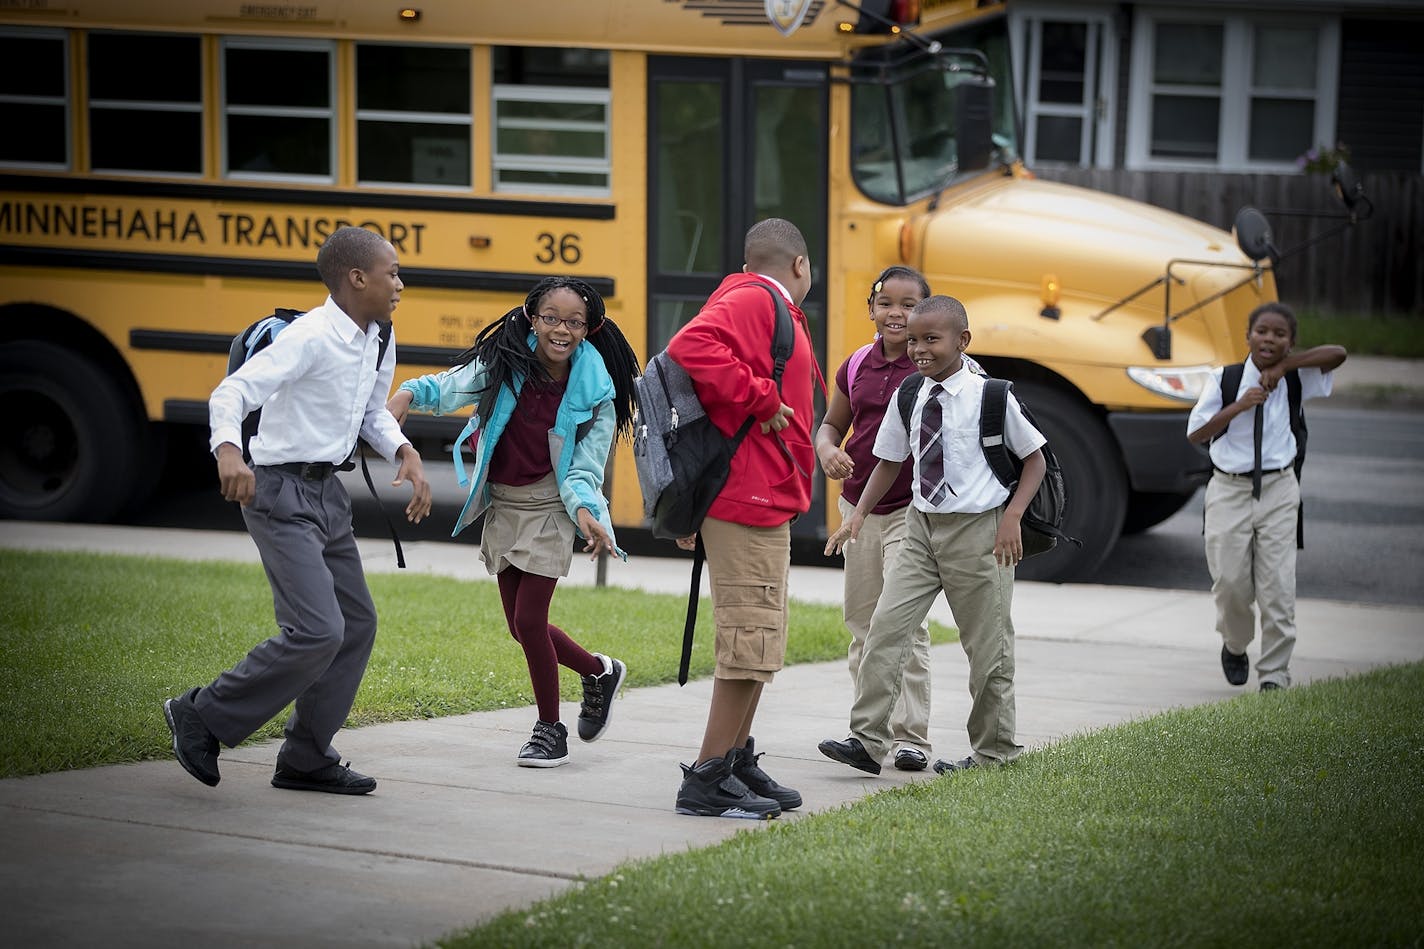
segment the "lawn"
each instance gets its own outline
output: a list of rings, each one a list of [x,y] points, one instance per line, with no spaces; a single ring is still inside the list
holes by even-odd
[[[1424,663],[1272,693],[1255,693],[1074,738],[1025,755],[1010,767],[977,770],[879,793],[841,809],[738,834],[722,845],[632,863],[533,907],[506,912],[486,925],[441,941],[446,947],[738,947],[1277,946],[1281,947],[1420,946],[1424,929]]]
[[[0,658],[0,778],[171,756],[171,740],[161,712],[161,701],[210,680],[275,631],[269,587],[260,566],[90,554],[0,551],[0,602],[6,603]],[[533,704],[523,653],[507,634],[495,584],[436,577],[372,574],[368,579],[382,619],[376,645],[348,723],[355,726]],[[623,658],[630,668],[629,687],[675,681],[686,608],[685,596],[564,585],[556,592],[550,618],[590,649]],[[793,603],[788,663],[842,659],[849,641],[838,607]],[[700,608],[690,675],[708,677],[713,668],[710,602]],[[564,669],[561,682],[563,698],[577,702],[582,690],[576,676]],[[283,714],[259,731],[252,740],[280,737]],[[953,641],[954,632],[932,623],[932,641]]]

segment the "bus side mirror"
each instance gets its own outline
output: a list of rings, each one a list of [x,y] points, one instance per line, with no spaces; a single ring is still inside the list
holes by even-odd
[[[966,77],[954,87],[955,103],[955,126],[957,165],[960,170],[989,168],[995,146],[992,138],[993,96],[994,85],[992,80],[970,79]]]
[[[1236,216],[1233,227],[1238,245],[1246,256],[1256,262],[1269,258],[1274,266],[1280,257],[1280,253],[1274,244],[1274,240],[1270,224],[1262,213],[1253,207],[1247,206],[1241,208]]]

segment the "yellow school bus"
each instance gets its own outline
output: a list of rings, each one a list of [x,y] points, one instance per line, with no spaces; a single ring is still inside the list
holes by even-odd
[[[1174,513],[1203,479],[1202,457],[1184,441],[1185,413],[1211,367],[1241,357],[1247,311],[1275,294],[1270,268],[1250,260],[1223,231],[1144,205],[1034,179],[1018,160],[1005,7],[981,0],[548,0],[535,4],[418,0],[409,7],[366,0],[15,0],[0,10],[0,347],[0,517],[97,520],[117,515],[153,483],[165,429],[206,423],[206,397],[223,374],[232,335],[276,306],[308,307],[323,296],[312,262],[324,237],[347,222],[380,231],[397,247],[407,290],[396,316],[400,378],[445,367],[486,322],[516,303],[541,275],[571,272],[592,282],[644,360],[663,346],[728,271],[739,270],[745,228],[770,215],[794,220],[808,237],[817,279],[805,306],[827,375],[872,334],[864,299],[881,269],[903,261],[967,304],[975,337],[971,352],[1031,405],[1066,468],[1071,533],[1085,542],[1025,564],[1024,576],[1090,576],[1123,530],[1144,527]],[[634,464],[621,448],[611,489],[615,522],[630,530],[643,524]],[[836,485],[818,482],[814,510],[795,526],[802,540],[825,536]],[[417,419],[412,430],[430,457],[449,448],[450,420]]]

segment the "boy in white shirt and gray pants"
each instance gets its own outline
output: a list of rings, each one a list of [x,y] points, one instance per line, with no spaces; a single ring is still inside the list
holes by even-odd
[[[1043,435],[1025,420],[1015,397],[1009,396],[1003,434],[1009,449],[1025,463],[1012,498],[996,477],[982,454],[979,430],[984,379],[966,367],[963,354],[970,341],[967,313],[959,300],[936,294],[918,304],[908,319],[908,353],[924,378],[912,409],[908,433],[899,411],[886,412],[873,449],[879,461],[851,517],[827,542],[828,555],[855,541],[865,517],[893,481],[906,457],[914,456],[913,494],[897,571],[888,577],[865,640],[847,740],[824,740],[818,747],[828,757],[875,775],[893,742],[889,722],[902,680],[901,673],[912,644],[912,636],[942,589],[951,605],[970,668],[971,709],[967,725],[972,753],[959,761],[936,761],[935,771],[943,775],[979,765],[1011,762],[1023,749],[1015,740],[1014,669],[1014,631],[1010,613],[1014,567],[1023,556],[1021,518],[1044,476]]]
[[[393,485],[409,481],[414,493],[405,513],[415,523],[431,511],[431,493],[419,456],[385,406],[396,362],[393,344],[378,366],[380,323],[389,322],[403,287],[393,246],[374,232],[346,226],[327,239],[317,257],[317,270],[331,293],[324,304],[294,321],[275,340],[220,383],[210,398],[211,439],[224,499],[241,503],[243,519],[258,549],[272,590],[278,631],[214,681],[163,703],[179,764],[205,785],[217,785],[219,741],[233,748],[295,700],[271,783],[278,788],[361,795],[375,789],[376,781],[343,765],[330,742],[346,719],[365,670],[376,632],[376,615],[352,529],[350,499],[336,473],[362,437],[387,459],[401,462]],[[265,410],[250,448],[255,470],[243,460],[241,425],[258,406]]]

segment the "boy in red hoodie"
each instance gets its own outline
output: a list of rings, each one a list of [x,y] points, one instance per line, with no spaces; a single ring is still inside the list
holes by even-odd
[[[802,804],[800,794],[775,782],[758,766],[751,729],[763,687],[783,665],[786,643],[791,520],[809,509],[814,458],[811,435],[813,374],[819,373],[801,303],[812,283],[806,240],[796,226],[783,219],[767,219],[753,226],[745,236],[743,273],[728,275],[696,316],[673,337],[668,355],[686,370],[711,421],[729,438],[751,414],[757,421],[731,459],[730,477],[711,507],[700,532],[706,550],[716,631],[716,665],[709,714],[699,756],[693,766],[682,765],[684,779],[677,797],[677,813],[765,820]],[[772,350],[776,313],[771,297],[756,283],[769,284],[784,296],[796,327],[794,348],[783,375],[780,393],[773,379]],[[677,543],[689,550],[695,538],[684,538]]]

